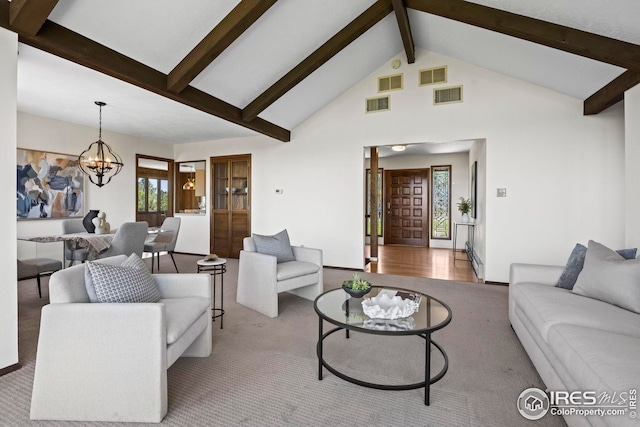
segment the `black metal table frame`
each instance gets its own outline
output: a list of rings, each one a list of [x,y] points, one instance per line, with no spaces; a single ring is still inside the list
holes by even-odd
[[[338,377],[354,384],[370,388],[382,390],[410,390],[425,387],[424,403],[427,407],[430,403],[430,385],[435,383],[444,377],[448,369],[448,356],[442,347],[437,343],[431,339],[431,333],[443,328],[450,323],[451,317],[451,311],[447,305],[441,302],[449,311],[449,315],[448,319],[437,327],[427,332],[406,333],[392,333],[385,331],[371,330],[359,327],[352,327],[335,321],[326,317],[318,309],[314,302],[314,307],[319,317],[319,337],[317,345],[318,367],[318,379],[323,380],[323,367]],[[340,372],[328,364],[323,357],[323,341],[332,334],[344,329],[346,333],[346,339],[349,339],[349,331],[359,332],[377,335],[400,336],[419,336],[425,340],[425,381],[411,384],[397,385],[391,385],[372,383],[360,380],[349,376]],[[444,359],[444,365],[440,372],[432,377],[430,376],[431,364],[431,353],[430,349],[432,345],[440,352]],[[323,334],[323,320],[338,326]]]
[[[224,274],[226,271],[226,263],[221,264],[213,265],[203,265],[197,264],[197,273],[205,272],[209,273],[213,278],[213,296],[212,319],[215,323],[215,318],[220,318],[220,329],[223,329],[223,316],[225,313],[223,306],[224,280]],[[216,293],[216,278],[217,274],[221,276],[221,296],[220,300],[221,304],[219,309],[215,307]]]

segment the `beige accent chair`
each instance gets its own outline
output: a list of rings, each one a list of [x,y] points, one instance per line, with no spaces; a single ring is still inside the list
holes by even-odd
[[[153,275],[162,297],[159,303],[90,303],[85,284],[85,265],[76,265],[53,274],[50,279],[50,304],[42,307],[30,416],[34,420],[114,421],[123,422],[160,422],[167,413],[167,369],[180,357],[208,357],[212,351],[211,302],[211,284],[209,274],[171,274]],[[122,255],[95,261],[110,264],[120,264],[128,257]]]
[[[257,252],[253,237],[246,237],[243,241],[243,249],[240,253],[237,292],[237,302],[269,317],[274,318],[278,316],[278,294],[282,292],[288,292],[312,301],[323,292],[323,271],[322,250],[304,247],[292,246],[295,261],[282,262],[278,264],[275,256],[264,254]]]

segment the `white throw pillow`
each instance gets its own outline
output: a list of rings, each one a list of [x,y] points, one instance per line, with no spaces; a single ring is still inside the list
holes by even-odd
[[[614,251],[601,244],[593,241],[589,241],[583,268],[579,275],[572,292],[612,304],[640,314],[640,258],[627,260]]]
[[[113,265],[91,262],[86,262],[85,278],[91,302],[114,303],[159,302],[161,296],[155,281],[144,263],[136,254],[132,255],[120,265]],[[95,301],[91,297],[88,286],[92,288]],[[86,281],[87,277],[91,279]]]

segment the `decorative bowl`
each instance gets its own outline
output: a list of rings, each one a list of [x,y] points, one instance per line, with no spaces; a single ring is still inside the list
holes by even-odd
[[[350,295],[355,298],[361,298],[365,295],[370,292],[371,288],[371,283],[367,282],[368,286],[367,288],[363,290],[359,290],[353,289],[350,287],[352,281],[350,280],[346,280],[345,282],[344,280],[342,287],[346,293],[347,292]]]
[[[371,318],[380,319],[391,319],[389,320],[404,318],[411,316],[416,310],[418,305],[415,301],[408,299],[403,299],[398,296],[389,297],[387,293],[382,293],[375,297],[369,298],[362,301],[363,312]]]

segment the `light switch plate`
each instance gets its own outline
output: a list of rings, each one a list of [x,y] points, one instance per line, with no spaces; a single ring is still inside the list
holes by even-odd
[[[507,189],[505,188],[497,188],[497,197],[507,197]]]

